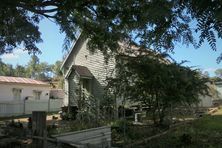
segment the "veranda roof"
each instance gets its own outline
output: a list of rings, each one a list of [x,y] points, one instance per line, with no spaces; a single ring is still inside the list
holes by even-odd
[[[11,84],[9,83],[14,84],[27,84],[38,85],[42,85],[49,86],[49,84],[42,81],[36,80],[29,78],[17,77],[1,76],[0,77],[0,83],[6,83]]]

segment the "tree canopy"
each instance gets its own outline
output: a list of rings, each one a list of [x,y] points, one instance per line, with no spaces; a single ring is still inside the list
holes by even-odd
[[[17,64],[14,68],[11,64],[7,64],[0,60],[0,75],[3,76],[8,76],[23,77],[32,78],[45,81],[49,81],[53,80],[55,81],[59,81],[59,83],[63,83],[62,76],[61,72],[59,68],[60,68],[62,62],[60,61],[56,61],[55,64],[49,64],[46,62],[40,62],[39,58],[35,55],[32,55],[29,61],[26,66],[20,65]],[[63,85],[61,84],[60,84],[58,85]]]
[[[174,63],[169,63],[162,61],[158,58],[145,55],[135,57],[125,56],[120,56],[117,61],[116,70],[116,78],[109,78],[108,88],[119,98],[124,98],[127,100],[146,106],[153,115],[154,121],[158,121],[161,123],[166,115],[169,108],[181,106],[189,106],[199,102],[199,95],[209,95],[208,90],[207,82],[209,81],[208,78],[201,76],[198,70],[192,70],[188,67],[185,67],[180,64]]]
[[[222,78],[222,69],[216,69],[215,71],[215,75],[220,78]]]
[[[89,39],[89,45],[90,49],[99,49],[107,56],[107,48],[115,52],[119,47],[118,41],[128,42],[131,44],[135,44],[141,48],[152,48],[156,50],[160,50],[173,51],[176,42],[180,42],[186,45],[192,45],[197,48],[201,46],[206,39],[213,50],[217,50],[216,43],[217,38],[222,39],[222,2],[219,0],[204,0],[200,1],[192,0],[146,0],[142,1],[138,0],[89,0],[15,0],[11,1],[7,0],[2,0],[0,7],[0,53],[10,52],[16,47],[22,45],[27,50],[31,52],[36,52],[40,51],[35,44],[42,41],[38,25],[39,21],[43,18],[50,19],[60,26],[61,32],[66,32],[66,39],[65,43],[66,47],[75,39],[76,33],[81,32],[84,37]],[[196,34],[199,38],[193,38]],[[218,59],[220,62],[221,56]]]

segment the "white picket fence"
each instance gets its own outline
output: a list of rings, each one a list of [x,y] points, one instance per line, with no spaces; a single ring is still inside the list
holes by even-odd
[[[31,114],[33,110],[34,111],[43,111],[52,112],[61,110],[61,108],[63,104],[63,100],[61,99],[52,99],[48,100],[35,100],[17,101],[8,101],[0,102],[0,117],[16,116],[26,114]]]

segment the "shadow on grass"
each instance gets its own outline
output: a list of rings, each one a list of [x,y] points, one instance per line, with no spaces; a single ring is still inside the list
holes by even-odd
[[[151,148],[160,147],[187,147],[191,148],[202,147],[218,147],[218,148],[222,146],[222,115],[217,115],[209,116],[211,115],[207,115],[194,121],[192,122],[176,128],[171,131],[165,135],[162,136],[142,144],[141,147],[153,147]]]

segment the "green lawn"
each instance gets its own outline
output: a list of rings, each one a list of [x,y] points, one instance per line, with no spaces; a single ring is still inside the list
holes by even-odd
[[[188,148],[214,148],[214,147],[218,148],[222,148],[222,108],[212,115],[205,115],[201,118],[186,122],[186,123],[172,127],[168,130],[155,128],[151,126],[133,126],[126,122],[126,133],[124,137],[123,133],[124,132],[120,130],[124,128],[122,124],[118,124],[119,130],[113,130],[112,133],[113,136],[112,139],[114,146],[121,146],[126,145],[130,147],[165,148],[179,148],[183,147]],[[158,136],[148,141],[149,137],[164,132],[163,136]],[[125,136],[125,143],[123,140]]]
[[[203,147],[210,147],[214,148],[214,147],[218,148],[222,147],[222,115],[214,115],[212,116],[205,116],[192,122],[188,124],[183,125],[169,131],[169,133],[160,137],[159,137],[141,145],[141,147],[151,147],[153,148],[158,147],[162,148],[167,147],[179,147],[177,148],[184,147],[194,148],[198,147],[202,148]]]

